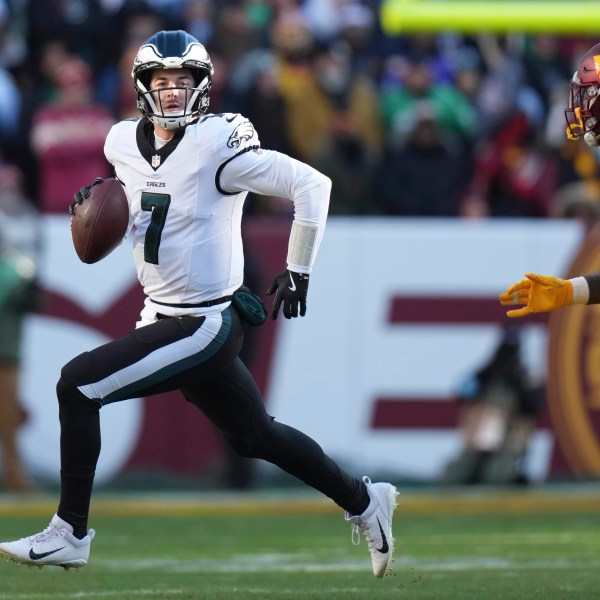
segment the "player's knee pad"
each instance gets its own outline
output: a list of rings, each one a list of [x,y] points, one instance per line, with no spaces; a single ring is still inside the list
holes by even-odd
[[[56,389],[57,396],[59,403],[63,405],[75,402],[94,408],[99,408],[101,405],[97,402],[86,397],[77,387],[62,376],[61,376],[57,384]]]

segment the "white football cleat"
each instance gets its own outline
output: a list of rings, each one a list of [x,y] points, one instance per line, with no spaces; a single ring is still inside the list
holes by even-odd
[[[90,529],[85,537],[80,540],[73,535],[73,527],[55,514],[47,528],[42,532],[26,538],[11,542],[0,542],[0,556],[17,563],[40,567],[48,565],[63,567],[66,571],[72,567],[78,569],[88,563],[91,542],[95,534],[94,530]]]
[[[360,541],[360,532],[364,535],[371,553],[373,572],[376,577],[382,577],[390,572],[394,549],[394,540],[392,534],[392,519],[394,510],[397,505],[397,498],[399,494],[395,486],[389,483],[371,483],[370,478],[364,475],[363,480],[366,485],[371,501],[364,513],[353,517],[347,511],[344,518],[353,524],[352,529],[352,542],[357,546]]]

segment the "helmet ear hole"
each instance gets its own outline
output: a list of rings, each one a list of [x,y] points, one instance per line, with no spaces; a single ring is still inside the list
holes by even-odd
[[[138,75],[137,76],[139,80],[145,89],[148,90],[150,89],[150,85],[152,74],[152,70],[150,69],[145,69],[147,70],[140,71]]]

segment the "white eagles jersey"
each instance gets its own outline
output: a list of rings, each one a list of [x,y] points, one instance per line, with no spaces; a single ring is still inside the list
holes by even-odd
[[[116,177],[124,184],[130,206],[129,237],[133,245],[134,260],[139,280],[148,299],[174,307],[155,305],[157,311],[166,314],[193,312],[188,310],[173,310],[229,295],[242,284],[244,263],[241,235],[242,208],[247,192],[228,194],[218,188],[216,178],[225,163],[238,154],[259,147],[260,143],[252,124],[240,114],[208,115],[176,133],[174,139],[158,150],[153,145],[153,125],[145,119],[126,120],[114,125],[106,138],[105,155],[114,168]],[[226,304],[214,308],[221,311]]]
[[[241,230],[243,204],[248,192],[291,198],[295,211],[287,263],[289,269],[299,272],[310,273],[324,231],[331,186],[329,179],[311,167],[284,154],[260,148],[260,142],[251,122],[239,114],[224,113],[207,115],[175,133],[175,137],[159,149],[155,149],[153,124],[147,119],[129,119],[113,126],[106,139],[105,155],[114,168],[116,177],[123,183],[130,206],[129,237],[133,246],[134,260],[139,280],[147,297],[140,326],[154,321],[157,312],[170,316],[186,314],[205,314],[223,310],[228,304],[220,303],[209,307],[196,305],[229,296],[242,284],[244,264]]]

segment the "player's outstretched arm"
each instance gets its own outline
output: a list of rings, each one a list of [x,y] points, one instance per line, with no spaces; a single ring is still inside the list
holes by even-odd
[[[500,294],[499,299],[503,306],[524,305],[520,308],[507,311],[507,316],[512,318],[525,316],[533,313],[554,311],[559,308],[567,306],[573,303],[573,294],[574,290],[572,281],[552,276],[527,273],[523,279],[510,286],[504,293]]]

